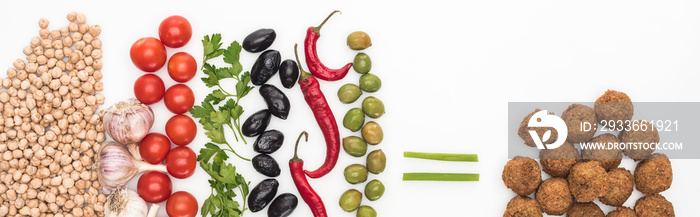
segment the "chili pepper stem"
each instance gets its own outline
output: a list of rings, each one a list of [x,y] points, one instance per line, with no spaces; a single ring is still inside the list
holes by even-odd
[[[336,11],[331,12],[323,21],[319,26],[315,27],[311,27],[315,33],[320,34],[320,30],[324,24],[328,21],[330,17],[336,13],[341,13],[341,14],[343,13],[338,10],[334,10]]]
[[[305,135],[305,141],[308,142],[308,133],[305,131],[303,131],[299,136],[297,140],[296,140],[294,152],[294,156],[293,157],[290,161],[301,161],[303,160],[299,158],[297,153],[298,149],[298,146],[300,141],[303,135],[304,137]]]
[[[298,48],[297,50],[298,44],[295,43],[295,44],[294,48],[296,61],[298,62],[300,71],[301,72],[299,78],[300,81],[304,82],[305,79],[311,76],[311,74],[303,69],[302,64],[301,66],[301,61],[299,60],[298,53]]]

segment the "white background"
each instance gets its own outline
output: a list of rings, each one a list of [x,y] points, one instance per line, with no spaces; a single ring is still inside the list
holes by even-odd
[[[384,174],[369,176],[382,180],[387,188],[384,197],[374,202],[362,202],[374,207],[380,216],[501,216],[507,203],[514,195],[501,181],[501,171],[507,160],[507,101],[593,101],[608,88],[627,92],[633,101],[698,101],[700,60],[700,2],[684,1],[584,1],[474,1],[468,2],[436,1],[351,1],[344,3],[329,3],[322,1],[296,3],[251,1],[247,2],[122,1],[111,3],[80,1],[35,3],[15,1],[1,5],[0,68],[8,68],[18,58],[25,58],[21,51],[38,32],[38,20],[43,17],[51,21],[49,28],[54,30],[69,23],[64,16],[71,11],[86,13],[88,24],[101,24],[102,32],[106,105],[132,97],[132,83],[143,73],[133,66],[128,55],[130,45],[143,36],[156,36],[160,20],[172,14],[184,15],[192,24],[194,33],[191,42],[182,49],[168,49],[169,54],[181,51],[189,52],[201,63],[201,39],[204,34],[222,33],[225,46],[233,40],[241,41],[249,33],[260,28],[275,28],[278,37],[271,48],[281,50],[283,59],[293,58],[293,43],[303,43],[306,27],[318,25],[332,9],[340,9],[343,13],[332,18],[322,30],[318,53],[326,65],[336,68],[351,60],[356,53],[345,46],[345,38],[351,31],[362,30],[370,34],[374,46],[365,51],[373,60],[373,72],[383,79],[383,88],[375,95],[384,101],[388,113],[378,120],[384,129],[385,141],[369,150],[380,148],[387,154],[388,165]],[[268,129],[280,129],[286,136],[285,145],[273,155],[282,167],[279,193],[290,192],[298,195],[289,176],[287,161],[292,156],[293,142],[301,130],[311,133],[309,142],[301,145],[300,154],[309,170],[322,164],[325,151],[323,137],[302,97],[298,87],[283,89],[276,75],[269,82],[284,90],[292,104],[291,116],[285,122],[274,117]],[[672,160],[675,177],[672,188],[663,193],[674,205],[677,216],[691,216],[698,203],[697,160]],[[340,194],[350,188],[363,189],[364,185],[350,185],[343,180],[342,169],[352,163],[363,163],[364,159],[351,157],[343,152],[336,168],[328,176],[310,182],[323,198],[330,216],[355,216],[341,210],[337,205]],[[476,172],[481,174],[481,182],[402,182],[401,175],[405,172]],[[479,153],[480,163],[447,163],[402,158],[402,151],[465,153]],[[321,82],[322,88],[340,124],[347,109],[359,106],[359,102],[349,105],[340,104],[335,93],[343,83],[356,83],[360,76],[352,71],[344,80],[336,82]],[[199,169],[192,178],[173,181],[175,191],[184,190],[193,193],[201,203],[209,194],[206,174]],[[241,102],[246,110],[244,118],[265,106],[256,89]],[[152,107],[158,114],[152,131],[163,132],[164,124],[171,115],[160,102]],[[246,162],[234,161],[238,168],[253,185],[264,179]],[[201,101],[209,91],[198,79],[186,83],[195,90],[197,101]],[[244,156],[253,157],[252,138],[248,138],[249,145],[235,144],[234,148]],[[241,58],[243,66],[250,68],[258,54],[243,53]],[[301,201],[292,216],[311,216],[310,210]],[[197,139],[189,147],[198,150],[207,140],[200,128]],[[168,86],[174,84],[164,69],[158,72]],[[636,192],[625,205],[632,206],[641,193]],[[266,216],[265,211],[253,214],[246,212],[244,216]],[[341,136],[350,136],[350,132],[341,126]],[[634,164],[626,160],[623,165],[633,169]],[[601,206],[607,212],[613,208]],[[136,179],[129,186],[135,187]]]

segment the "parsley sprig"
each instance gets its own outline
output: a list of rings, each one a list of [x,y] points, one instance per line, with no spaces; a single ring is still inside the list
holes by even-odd
[[[205,200],[201,210],[202,216],[210,215],[215,217],[232,216],[241,216],[246,209],[245,200],[249,193],[249,184],[242,175],[236,172],[236,167],[226,161],[229,157],[226,152],[232,153],[245,161],[251,161],[239,155],[225,138],[224,130],[226,126],[231,129],[237,142],[240,140],[247,144],[241,132],[240,118],[244,111],[239,104],[240,99],[248,94],[254,88],[250,85],[250,75],[248,71],[242,73],[243,69],[239,61],[240,53],[242,48],[238,42],[234,41],[225,49],[221,48],[221,34],[206,35],[202,41],[204,49],[202,72],[206,75],[201,79],[207,87],[216,87],[211,93],[207,95],[200,105],[194,106],[190,111],[193,117],[198,118],[205,130],[205,134],[211,141],[202,148],[197,159],[201,166],[210,176],[209,184],[212,190],[210,196]],[[219,84],[222,79],[236,79],[235,93],[228,92]],[[224,62],[231,66],[225,67],[218,67],[207,62],[222,55]],[[237,196],[236,190],[242,194],[243,203],[242,210],[240,204],[233,199]],[[223,150],[219,145],[227,145]]]

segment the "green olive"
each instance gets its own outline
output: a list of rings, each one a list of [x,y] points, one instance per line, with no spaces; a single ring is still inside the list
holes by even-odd
[[[370,97],[365,98],[362,103],[362,109],[366,115],[372,118],[378,118],[382,116],[385,112],[385,108],[383,102],[377,98],[373,96],[368,96]]]
[[[376,217],[377,215],[376,211],[371,207],[366,205],[364,205],[359,207],[357,212],[356,217]]]
[[[355,136],[349,136],[342,139],[343,146],[343,149],[350,155],[356,157],[360,157],[366,154],[367,150],[367,144],[362,138]]]
[[[344,175],[347,182],[354,184],[361,183],[366,181],[368,176],[368,172],[367,168],[363,165],[359,164],[353,164],[348,166],[347,166],[344,171]]]
[[[340,87],[337,94],[338,94],[339,100],[344,103],[347,104],[354,102],[362,95],[362,91],[361,90],[357,85],[348,83]]]
[[[377,200],[382,197],[383,194],[385,190],[385,187],[382,182],[376,179],[374,179],[367,184],[364,189],[365,195],[370,201],[374,201]]]
[[[353,63],[353,69],[357,72],[361,74],[363,74],[368,73],[371,69],[372,63],[370,57],[365,53],[361,53],[363,52],[357,54],[354,58]]]
[[[383,139],[383,131],[380,125],[374,121],[370,121],[362,128],[361,133],[362,137],[368,144],[375,145],[380,144]]]
[[[374,174],[378,174],[384,171],[384,170],[386,166],[386,157],[382,150],[381,149],[370,152],[367,157],[367,163],[366,161],[368,171]]]
[[[360,77],[359,88],[364,91],[372,93],[378,91],[381,87],[382,83],[379,77],[373,74],[365,74]]]
[[[345,211],[347,212],[351,212],[357,209],[360,205],[362,198],[362,193],[357,190],[353,189],[350,189],[346,191],[340,196],[339,203],[340,207]]]
[[[364,32],[360,31],[357,31],[350,33],[347,38],[347,43],[348,47],[354,50],[362,50],[367,48],[371,46],[372,45],[371,40],[368,34]]]
[[[345,115],[343,119],[343,126],[353,132],[356,132],[361,129],[364,124],[365,119],[365,115],[362,109],[358,108],[353,108],[348,111]]]

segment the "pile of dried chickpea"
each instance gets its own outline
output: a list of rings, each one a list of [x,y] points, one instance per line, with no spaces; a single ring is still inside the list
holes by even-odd
[[[84,14],[72,12],[67,15],[70,24],[55,30],[48,30],[49,21],[43,18],[39,22],[39,36],[31,39],[30,45],[23,49],[27,61],[18,58],[7,71],[7,77],[1,79],[0,98],[0,175],[0,216],[36,216],[57,217],[86,216],[103,216],[106,195],[101,192],[102,187],[93,168],[94,158],[105,138],[102,120],[104,111],[97,111],[99,105],[104,104],[104,96],[98,92],[103,91],[102,74],[102,41],[98,39],[101,29],[99,25],[88,26]]]

